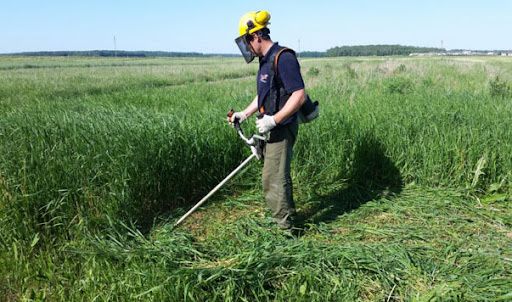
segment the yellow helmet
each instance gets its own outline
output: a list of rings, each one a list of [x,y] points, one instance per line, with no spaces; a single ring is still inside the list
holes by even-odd
[[[269,12],[264,10],[262,11],[255,11],[249,12],[243,15],[240,20],[239,25],[239,37],[247,34],[251,34],[260,30],[267,27],[269,23],[271,16]]]

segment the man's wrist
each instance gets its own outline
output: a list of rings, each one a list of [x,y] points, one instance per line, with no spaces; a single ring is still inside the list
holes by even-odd
[[[281,121],[282,123],[282,118],[281,120],[279,113],[276,113],[276,114],[272,116],[276,125],[280,124]]]

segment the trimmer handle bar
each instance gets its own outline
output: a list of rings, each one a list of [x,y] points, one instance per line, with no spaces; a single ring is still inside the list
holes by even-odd
[[[262,135],[254,134],[249,138],[246,137],[240,125],[239,118],[234,118],[233,125],[241,139],[250,147],[252,153],[256,155],[258,159],[263,159],[263,149],[264,145],[268,139],[267,137]],[[227,114],[228,118],[231,118],[235,112],[232,108]]]

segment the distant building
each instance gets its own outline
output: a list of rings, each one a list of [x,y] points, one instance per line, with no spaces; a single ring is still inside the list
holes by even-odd
[[[412,53],[408,55],[411,56],[501,56],[511,56],[512,58],[512,50],[510,51],[501,51],[497,50],[493,51],[481,50],[449,50],[447,51],[442,52],[424,53]]]

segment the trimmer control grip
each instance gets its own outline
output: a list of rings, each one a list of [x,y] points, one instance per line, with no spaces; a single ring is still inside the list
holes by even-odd
[[[237,131],[241,131],[240,122],[239,123],[239,118],[235,118],[233,122],[234,126]],[[234,113],[235,113],[234,109],[232,109],[227,113],[227,117],[231,119]]]

